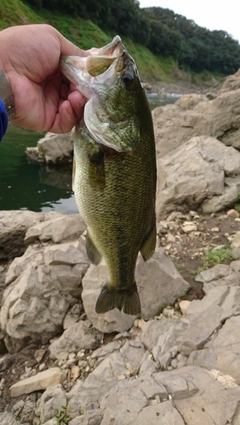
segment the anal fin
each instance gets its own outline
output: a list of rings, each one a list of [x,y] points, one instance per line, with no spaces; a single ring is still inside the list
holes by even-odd
[[[146,236],[143,241],[143,243],[140,250],[142,256],[145,262],[146,261],[154,254],[156,243],[156,223],[154,218],[154,222],[149,233]]]

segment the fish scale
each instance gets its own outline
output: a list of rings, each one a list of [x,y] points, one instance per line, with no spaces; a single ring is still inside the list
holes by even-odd
[[[145,93],[141,85],[135,63],[119,39],[112,54],[118,57],[101,76],[100,80],[97,75],[88,82],[94,89],[90,97],[92,101],[85,110],[84,117],[78,124],[75,131],[74,152],[76,167],[74,188],[76,200],[80,213],[86,222],[88,230],[87,243],[87,250],[89,257],[94,264],[98,264],[103,256],[107,264],[109,275],[96,304],[96,311],[101,314],[115,307],[129,314],[140,314],[140,303],[134,276],[137,257],[140,250],[145,261],[152,256],[155,248],[156,238],[155,209],[156,174],[156,165],[155,146],[151,113]],[[77,77],[72,78],[63,65],[63,71],[76,84]],[[81,83],[81,88],[85,82],[83,76]],[[90,63],[94,65],[93,57]],[[80,73],[77,78],[82,78]]]

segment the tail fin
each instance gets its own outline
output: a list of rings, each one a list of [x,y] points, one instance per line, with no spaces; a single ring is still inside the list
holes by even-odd
[[[113,309],[113,308],[117,307],[121,311],[122,309],[124,313],[132,315],[137,315],[141,313],[141,306],[136,284],[135,282],[131,287],[117,288],[110,289],[107,283],[104,285],[97,301],[95,309],[97,313],[101,314]]]

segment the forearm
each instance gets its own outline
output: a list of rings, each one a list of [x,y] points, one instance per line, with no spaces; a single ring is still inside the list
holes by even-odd
[[[0,69],[0,141],[1,141],[7,129],[8,125],[8,119],[14,116],[14,100],[12,91],[9,83],[2,69]]]

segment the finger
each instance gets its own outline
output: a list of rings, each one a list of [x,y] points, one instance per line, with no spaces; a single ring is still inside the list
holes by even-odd
[[[83,109],[85,104],[87,100],[79,91],[75,90],[68,95],[68,99],[74,112],[78,118],[79,119],[82,117],[83,113]]]
[[[59,108],[59,112],[57,113],[53,124],[49,131],[55,133],[66,133],[71,131],[71,130],[77,122],[78,118],[73,109],[70,102],[67,99],[60,104]]]

